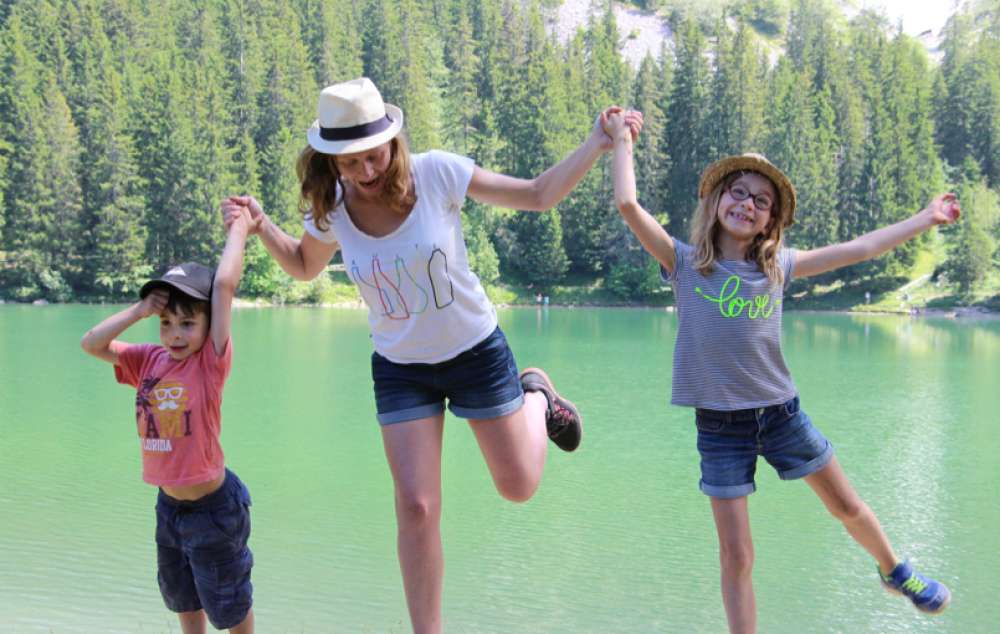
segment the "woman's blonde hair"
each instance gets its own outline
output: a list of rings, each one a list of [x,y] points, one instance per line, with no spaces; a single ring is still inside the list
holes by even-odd
[[[717,240],[719,232],[718,206],[723,193],[736,179],[745,174],[750,173],[766,176],[757,172],[737,171],[729,174],[705,197],[699,200],[691,229],[691,243],[695,250],[694,267],[705,276],[714,271],[714,263],[717,258]],[[776,198],[772,205],[772,214],[764,234],[756,236],[746,254],[747,261],[755,261],[773,284],[782,285],[784,281],[784,273],[778,263],[778,254],[783,238],[783,224],[774,212],[781,208],[780,193],[778,187],[769,179],[774,189]]]
[[[296,165],[296,171],[300,184],[300,195],[299,210],[304,216],[311,214],[313,221],[318,229],[325,231],[329,225],[329,216],[342,200],[344,188],[334,155],[319,152],[308,145],[300,152]],[[410,186],[411,158],[405,138],[400,134],[389,141],[391,156],[380,197],[387,207],[399,213],[405,213],[416,203],[416,195]]]

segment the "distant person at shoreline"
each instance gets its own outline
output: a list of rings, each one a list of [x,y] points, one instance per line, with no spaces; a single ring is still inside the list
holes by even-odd
[[[834,455],[833,448],[800,407],[799,397],[780,348],[783,293],[793,278],[815,275],[874,258],[935,226],[955,222],[961,212],[954,194],[939,195],[912,217],[844,243],[806,251],[791,250],[783,245],[783,231],[794,222],[795,190],[788,178],[764,157],[755,153],[726,157],[708,166],[702,173],[690,245],[671,236],[637,201],[629,125],[621,113],[610,113],[606,130],[615,141],[613,165],[616,206],[645,249],[659,261],[664,279],[673,285],[677,305],[678,331],[674,354],[672,404],[694,408],[701,465],[700,488],[710,499],[719,539],[722,595],[731,633],[756,633],[757,613],[751,575],[754,557],[747,500],[755,488],[754,476],[758,454],[764,456],[783,480],[804,479],[853,538],[876,560],[878,577],[886,589],[905,595],[919,609],[930,614],[943,611],[951,598],[946,585],[916,572],[911,564],[898,558],[875,515],[855,492]]]
[[[444,557],[440,533],[442,436],[445,404],[457,416],[468,419],[500,496],[513,501],[529,500],[539,484],[546,459],[548,437],[563,451],[575,451],[582,437],[582,420],[574,404],[559,395],[545,371],[530,367],[519,373],[494,309],[469,265],[459,214],[466,197],[490,205],[533,211],[548,210],[564,198],[612,143],[603,130],[604,113],[599,116],[586,140],[570,155],[532,180],[513,178],[477,167],[471,159],[440,151],[411,155],[402,134],[403,112],[384,101],[372,81],[362,78],[324,88],[319,97],[318,115],[297,164],[304,218],[302,238],[291,237],[272,222],[253,197],[233,196],[220,204],[226,224],[248,212],[265,247],[286,272],[300,281],[316,278],[339,249],[349,274],[369,308],[369,321],[374,349],[371,360],[377,418],[394,483],[400,568],[413,630],[419,634],[440,632]],[[627,121],[633,135],[640,131],[638,117]]]
[[[226,467],[220,440],[222,391],[231,368],[232,348],[230,336],[231,306],[241,276],[244,248],[252,220],[246,210],[233,216],[217,271],[193,262],[174,266],[139,290],[141,301],[105,319],[85,334],[80,345],[88,353],[113,365],[117,381],[137,388],[136,421],[141,444],[144,481],[159,487],[156,509],[157,579],[166,608],[178,614],[183,634],[205,633],[206,617],[214,627],[239,634],[254,632],[251,573],[254,558],[248,547],[250,494],[239,478]],[[160,344],[131,344],[114,339],[135,323],[152,315],[160,320]]]

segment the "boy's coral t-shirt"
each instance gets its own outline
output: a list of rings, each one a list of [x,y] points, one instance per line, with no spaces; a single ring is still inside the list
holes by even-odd
[[[119,352],[115,372],[118,382],[136,387],[136,419],[141,445],[144,481],[157,486],[187,486],[215,479],[223,472],[225,465],[220,439],[221,427],[221,407],[223,387],[231,366],[232,347],[231,340],[227,341],[222,355],[217,355],[211,338],[207,338],[201,349],[182,361],[173,360],[164,346],[152,344],[129,345]]]

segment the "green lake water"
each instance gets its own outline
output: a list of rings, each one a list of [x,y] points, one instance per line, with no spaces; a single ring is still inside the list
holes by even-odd
[[[445,630],[452,633],[721,633],[727,630],[718,587],[717,545],[708,500],[697,488],[699,470],[692,411],[668,405],[676,317],[664,310],[502,309],[498,315],[521,367],[541,365],[583,412],[586,436],[578,453],[566,455],[552,447],[540,491],[521,506],[500,500],[466,423],[448,416],[444,455]],[[850,479],[881,520],[897,550],[949,584],[955,599],[945,615],[929,618],[880,588],[871,559],[852,541],[804,483],[782,482],[762,460],[750,504],[757,559],[754,572],[761,633],[991,633],[1000,631],[1000,599],[996,596],[1000,532],[1000,321],[792,313],[784,317],[784,350],[807,412],[833,444]],[[372,399],[366,315],[354,309],[239,309],[233,318],[234,368],[225,392],[223,438],[228,463],[248,485],[253,498],[254,599],[259,633],[407,633],[409,629],[395,549],[392,483],[383,452]],[[163,606],[155,581],[154,488],[142,483],[131,388],[116,384],[111,367],[82,353],[77,342],[85,331],[117,307],[2,305],[0,320],[0,633],[179,632],[177,621]],[[128,341],[156,341],[156,320],[147,320],[125,334]]]

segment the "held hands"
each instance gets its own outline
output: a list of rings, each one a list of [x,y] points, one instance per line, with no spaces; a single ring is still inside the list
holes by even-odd
[[[258,201],[253,196],[231,196],[221,202],[220,209],[226,231],[230,231],[234,223],[245,221],[246,235],[252,235],[259,233],[263,222],[266,217]]]
[[[138,308],[140,319],[152,316],[158,316],[162,314],[166,307],[169,297],[168,291],[162,288],[155,288],[148,293],[138,304]]]
[[[231,234],[235,231],[245,237],[250,235],[254,224],[248,207],[242,206],[237,206],[229,215],[230,217],[227,222],[227,231]]]
[[[931,226],[946,224],[951,224],[958,220],[961,212],[959,203],[957,197],[954,193],[948,192],[937,196],[922,210],[917,214]]]
[[[643,123],[643,117],[641,112],[633,110],[625,110],[618,106],[611,106],[605,110],[597,117],[592,134],[599,137],[602,151],[607,151],[613,148],[615,133],[624,129],[628,130],[630,139],[634,141],[639,137]]]

